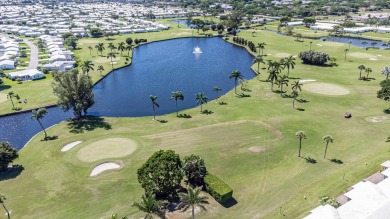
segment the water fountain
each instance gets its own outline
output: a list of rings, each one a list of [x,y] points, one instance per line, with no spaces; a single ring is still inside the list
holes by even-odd
[[[202,53],[201,49],[197,46],[198,47],[194,47],[193,53],[196,54],[201,54]]]

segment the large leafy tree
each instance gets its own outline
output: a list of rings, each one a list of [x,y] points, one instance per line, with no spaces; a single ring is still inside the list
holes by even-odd
[[[93,62],[89,60],[85,60],[81,65],[82,70],[83,72],[88,74],[91,70],[94,70],[93,66],[94,68],[94,66]]]
[[[8,219],[12,218],[10,217],[10,213],[6,207],[5,204],[6,197],[4,195],[0,194],[0,203],[1,203],[3,207],[6,212]]]
[[[327,151],[329,143],[333,143],[334,140],[332,136],[328,135],[327,135],[323,137],[323,142],[326,144],[325,149],[324,156],[324,160],[326,157]]]
[[[176,190],[180,187],[181,180],[183,179],[182,167],[182,163],[178,154],[171,150],[159,150],[152,155],[137,171],[138,180],[141,185],[145,190],[147,194],[153,193],[160,197],[172,197],[176,194]]]
[[[361,79],[361,75],[362,71],[366,69],[365,65],[360,65],[358,66],[359,74],[359,79]]]
[[[30,118],[35,119],[36,119],[44,132],[45,135],[44,140],[48,139],[47,138],[47,133],[41,122],[41,121],[47,113],[47,112],[46,108],[40,108],[36,110],[32,110],[32,117]]]
[[[296,136],[299,140],[299,152],[298,157],[301,157],[301,151],[302,139],[306,139],[306,135],[304,131],[299,131],[295,134]]]
[[[207,103],[208,98],[209,97],[205,96],[206,95],[202,92],[198,93],[196,95],[195,101],[196,100],[198,105],[200,105],[200,112],[203,112],[202,107],[203,104],[206,103]]]
[[[231,72],[229,76],[229,79],[234,78],[235,80],[235,88],[234,93],[237,94],[236,90],[237,84],[238,79],[243,79],[243,76],[239,70],[235,70]]]
[[[159,107],[159,105],[156,100],[157,100],[157,96],[150,95],[150,99],[152,103],[153,111],[153,120],[155,120],[155,107]]]
[[[132,206],[135,207],[136,207],[141,211],[145,212],[146,214],[144,218],[146,219],[150,219],[153,218],[153,215],[156,215],[162,218],[165,218],[165,212],[162,208],[163,202],[158,200],[156,200],[156,198],[155,194],[149,194],[145,195],[142,195],[141,200],[141,202],[134,202]]]
[[[380,84],[381,88],[382,89],[377,92],[377,97],[386,101],[390,101],[390,79],[385,79],[387,80],[383,80]]]
[[[390,74],[390,67],[388,66],[386,66],[386,68],[385,66],[381,72],[383,73],[381,74],[386,76],[386,79],[388,79]]]
[[[177,104],[178,100],[184,100],[184,96],[181,91],[175,91],[173,92],[172,93],[170,99],[170,100],[174,99],[175,101],[176,107],[177,117],[178,115],[178,108]]]
[[[128,45],[132,45],[133,41],[133,39],[131,38],[126,38],[126,40],[125,40]]]
[[[204,178],[207,174],[207,170],[205,164],[204,159],[197,155],[191,154],[192,155],[184,157],[183,170],[184,174],[191,185],[198,186],[202,186],[204,182]]]
[[[183,193],[179,194],[181,201],[180,199],[180,203],[178,207],[180,209],[184,209],[182,210],[183,212],[186,211],[190,206],[192,210],[192,219],[195,219],[195,206],[198,206],[205,210],[206,210],[205,206],[203,205],[208,204],[207,198],[208,199],[206,196],[201,196],[200,194],[201,190],[200,188],[196,188],[194,189],[188,186],[187,193]]]
[[[0,142],[0,172],[3,172],[7,170],[8,168],[9,163],[11,163],[16,159],[19,157],[17,150],[14,148],[12,146],[9,142]]]
[[[60,72],[54,76],[54,80],[52,84],[54,96],[55,94],[58,98],[58,105],[65,111],[73,109],[74,116],[78,119],[82,118],[83,113],[87,115],[87,111],[94,103],[94,95],[92,91],[92,82],[90,77],[86,74],[82,72],[81,73],[76,69],[71,70],[73,71],[67,72]]]

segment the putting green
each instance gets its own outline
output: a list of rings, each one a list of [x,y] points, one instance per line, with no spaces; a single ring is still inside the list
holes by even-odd
[[[358,52],[352,52],[346,55],[349,56],[359,58],[375,58],[377,57],[368,53]]]
[[[77,153],[77,157],[80,161],[88,163],[107,158],[113,158],[124,157],[129,155],[133,153],[137,148],[137,144],[133,140],[125,138],[108,138],[106,139],[99,140],[87,145],[79,150]]]
[[[0,103],[7,101],[7,95],[6,94],[0,93]]]
[[[333,95],[335,96],[340,95],[344,95],[349,94],[349,90],[340,86],[334,84],[324,83],[307,83],[309,84],[305,84],[302,88],[307,91],[314,93],[328,95]]]

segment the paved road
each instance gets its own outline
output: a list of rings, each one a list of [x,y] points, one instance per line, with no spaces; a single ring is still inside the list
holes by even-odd
[[[30,48],[30,59],[28,69],[36,69],[38,66],[38,50],[37,46],[36,46],[31,42],[26,39],[23,39],[23,42],[27,44]]]

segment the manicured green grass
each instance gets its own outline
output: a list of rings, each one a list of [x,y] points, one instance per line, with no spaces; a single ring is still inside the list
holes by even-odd
[[[279,94],[270,91],[270,83],[262,81],[267,77],[265,70],[261,70],[260,80],[250,80],[247,86],[250,97],[242,98],[235,97],[231,91],[219,99],[228,105],[220,105],[211,100],[204,108],[213,112],[209,115],[200,114],[197,107],[181,112],[191,115],[190,119],[177,119],[175,113],[157,117],[167,123],[152,122],[151,117],[131,118],[106,118],[105,122],[111,129],[98,128],[76,134],[69,129],[67,121],[48,129],[48,135],[59,137],[55,140],[44,142],[42,132],[20,151],[20,159],[15,162],[24,166],[25,170],[15,178],[0,181],[1,192],[7,196],[7,205],[15,218],[108,218],[114,212],[134,218],[142,218],[142,213],[131,207],[132,202],[139,200],[143,192],[137,180],[136,171],[154,151],[161,149],[173,149],[183,157],[192,153],[200,155],[204,158],[209,171],[222,179],[232,187],[237,204],[227,209],[213,201],[207,206],[208,212],[201,212],[203,218],[280,218],[279,209],[289,218],[301,218],[319,204],[319,197],[323,195],[338,196],[354,184],[380,169],[379,164],[389,158],[389,146],[386,142],[390,116],[382,112],[389,107],[388,103],[376,98],[379,82],[384,78],[379,71],[388,64],[389,52],[381,50],[366,50],[351,46],[350,52],[344,62],[344,50],[348,45],[313,40],[313,50],[329,53],[331,57],[337,58],[338,67],[320,67],[302,64],[297,59],[295,69],[290,71],[290,76],[303,79],[314,79],[320,82],[336,84],[349,90],[350,94],[342,96],[329,96],[302,91],[298,98],[309,101],[305,103],[296,102],[296,106],[305,109],[301,111],[292,109],[292,98],[281,98]],[[137,142],[139,148],[132,154],[123,158],[104,159],[90,163],[83,163],[77,159],[77,152],[86,145],[106,138],[129,138]],[[309,48],[308,42],[300,43],[291,38],[264,31],[252,35],[252,30],[240,32],[240,36],[257,43],[266,41],[266,59],[278,60],[277,53],[287,53],[294,55]],[[107,172],[95,177],[88,177],[94,166],[107,161],[118,161],[124,164],[124,169]],[[299,130],[306,131],[307,137],[302,144],[302,157],[316,159],[316,164],[307,163],[305,159],[298,157],[298,140],[294,134]],[[344,164],[336,164],[323,158],[324,148],[322,137],[329,134],[336,140],[329,147],[327,159],[340,159]],[[357,80],[359,74],[357,67],[361,63],[373,69],[371,76],[377,80],[365,81]],[[155,40],[171,37],[176,32],[164,32],[130,36]],[[60,152],[62,146],[78,140],[85,141],[66,153]],[[99,58],[96,53],[91,57],[88,50],[77,50],[82,59]],[[369,116],[386,118],[380,122],[371,122]],[[352,112],[352,119],[343,119],[344,112]],[[91,74],[95,81],[101,76],[95,71]],[[258,153],[247,150],[253,147],[261,149]],[[123,41],[126,36],[116,37],[115,42]],[[367,55],[375,56],[378,60],[370,61]],[[81,48],[89,46],[86,42]],[[285,90],[291,90],[290,85]]]

